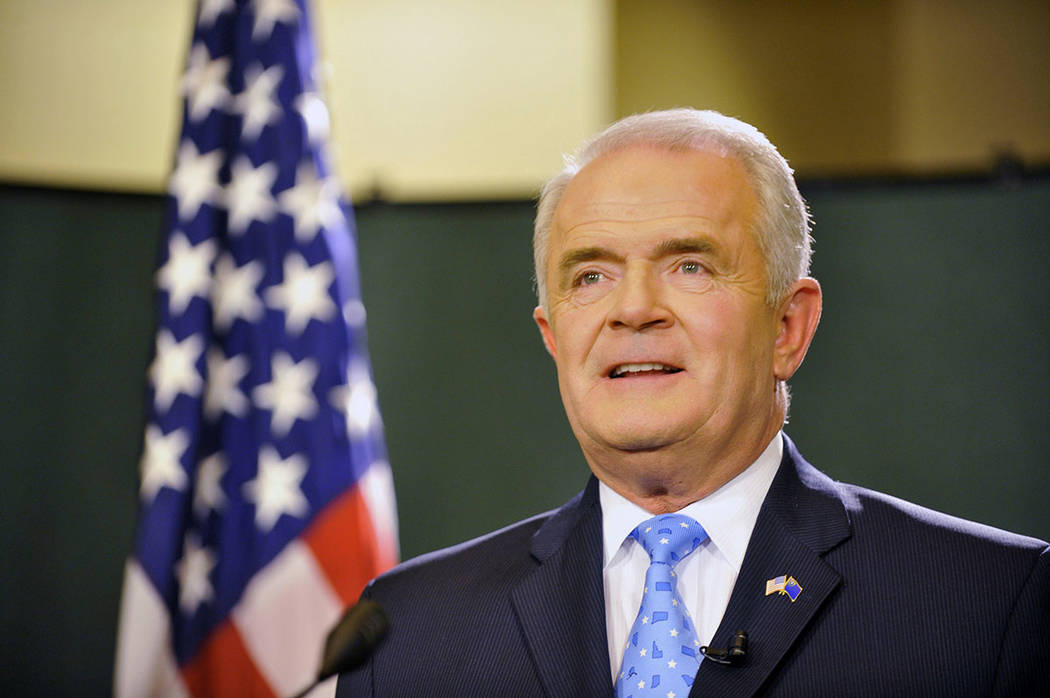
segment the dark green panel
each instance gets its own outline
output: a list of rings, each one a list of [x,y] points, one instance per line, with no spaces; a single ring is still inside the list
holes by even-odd
[[[3,520],[3,586],[2,695],[104,695],[109,692],[123,561],[131,545],[136,504],[136,462],[141,439],[145,369],[152,333],[151,280],[161,217],[159,199],[3,187],[0,191],[0,374],[3,476],[0,485],[0,510]]]
[[[827,295],[823,323],[809,357],[796,380],[791,433],[814,462],[842,479],[876,487],[927,505],[1045,538],[1050,537],[1045,501],[1050,493],[1050,367],[1047,362],[1050,178],[1009,190],[974,183],[809,187],[807,191],[817,222],[815,269]],[[109,690],[122,567],[133,533],[146,364],[152,335],[151,282],[162,209],[161,198],[0,187],[0,380],[3,466],[1,484],[3,589],[0,695],[105,695]],[[560,406],[554,372],[531,320],[531,202],[462,205],[368,206],[358,211],[362,287],[369,314],[370,345],[398,494],[404,554],[409,556],[470,537],[559,504],[582,484],[587,472]]]
[[[1050,364],[1047,350],[1050,338],[1050,183],[1045,179],[1008,189],[980,182],[881,187],[813,189],[808,196],[816,221],[814,274],[822,281],[825,297],[824,316],[812,349],[795,383],[791,432],[810,457],[838,478],[868,485],[935,508],[1046,539],[1050,537]]]

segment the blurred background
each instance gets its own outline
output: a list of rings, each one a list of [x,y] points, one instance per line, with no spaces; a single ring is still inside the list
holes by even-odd
[[[314,3],[338,169],[356,207],[361,274],[374,370],[397,493],[403,558],[466,539],[562,503],[584,484],[588,471],[563,415],[553,369],[532,324],[531,225],[535,192],[579,141],[622,114],[683,105],[719,109],[765,131],[794,166],[816,222],[814,272],[825,288],[825,315],[807,361],[794,381],[790,433],[810,460],[834,477],[877,488],[937,509],[1046,539],[1050,537],[1050,361],[1050,278],[1050,4],[1040,0],[748,3],[642,0],[318,0]],[[147,367],[153,339],[153,276],[181,110],[180,82],[196,10],[192,1],[6,0],[0,3],[0,513],[2,533],[0,692],[9,695],[108,695],[123,563],[133,544]]]

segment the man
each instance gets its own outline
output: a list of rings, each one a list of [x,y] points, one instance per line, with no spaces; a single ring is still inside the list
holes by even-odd
[[[478,696],[923,695],[1039,695],[1050,688],[1050,548],[1044,543],[941,515],[871,491],[831,481],[805,461],[781,430],[788,408],[787,382],[800,365],[819,322],[822,290],[809,273],[809,221],[788,165],[758,130],[720,114],[683,109],[628,117],[590,141],[541,194],[534,237],[539,304],[533,315],[556,366],[565,411],[593,475],[584,491],[565,506],[471,542],[409,562],[375,581],[365,593],[386,608],[392,629],[365,666],[340,678],[339,696]]]

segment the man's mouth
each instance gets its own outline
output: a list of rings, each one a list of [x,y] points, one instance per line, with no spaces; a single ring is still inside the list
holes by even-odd
[[[614,379],[629,376],[642,376],[647,375],[670,374],[681,372],[681,368],[661,363],[627,363],[615,366],[610,372],[609,377]]]

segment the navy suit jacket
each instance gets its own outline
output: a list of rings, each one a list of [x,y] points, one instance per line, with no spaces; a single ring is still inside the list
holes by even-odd
[[[784,458],[759,514],[734,590],[712,646],[726,647],[737,628],[749,632],[747,659],[738,667],[703,660],[689,696],[1007,696],[1050,695],[1050,550],[1046,543],[944,515],[868,490],[835,482],[808,464],[786,438]],[[470,542],[409,561],[374,581],[364,594],[383,605],[390,619],[390,632],[364,666],[339,678],[337,697],[384,696],[542,696],[566,698],[613,695],[606,637],[602,571],[602,527],[597,482],[592,476],[585,490],[563,507]],[[803,588],[797,599],[764,592],[767,579],[792,575]]]

